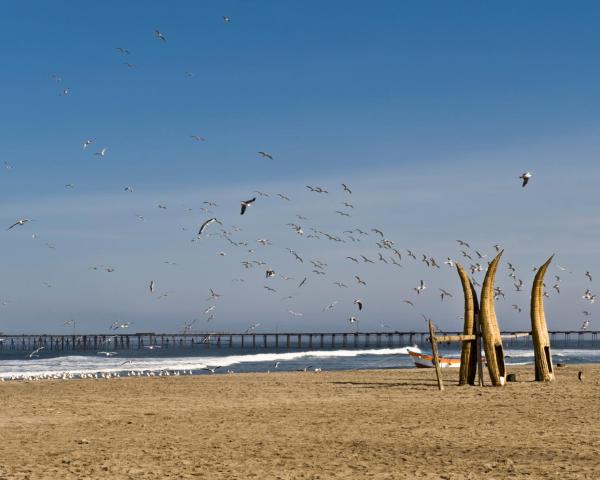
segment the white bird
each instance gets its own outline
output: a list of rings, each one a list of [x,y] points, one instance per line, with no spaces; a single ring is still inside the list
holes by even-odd
[[[28,358],[33,358],[35,356],[39,357],[39,354],[38,354],[41,350],[45,348],[44,346],[43,346],[36,349],[29,354]]]
[[[99,156],[104,157],[106,154],[107,150],[106,146],[99,151],[94,154],[95,156]]]
[[[84,150],[90,145],[93,143],[93,140],[90,139],[86,139],[83,144],[83,148]]]
[[[152,280],[151,280],[149,285],[149,289],[151,293],[154,293],[155,287],[155,282]]]
[[[19,226],[21,226],[30,221],[29,219],[18,219],[15,223],[10,226],[7,230],[9,230],[18,225]]]
[[[519,177],[522,181],[522,187],[525,187],[528,183],[532,175],[530,172],[525,172]]]
[[[590,320],[588,319],[586,319],[582,324],[581,328],[579,329],[583,330],[587,330],[588,326],[589,328]]]
[[[355,299],[353,303],[357,305],[360,312],[362,310],[363,306],[363,301],[359,299]]]

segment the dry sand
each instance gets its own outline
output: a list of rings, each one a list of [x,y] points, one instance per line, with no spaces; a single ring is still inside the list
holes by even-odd
[[[185,377],[0,383],[0,479],[81,479],[85,478],[140,479],[189,478],[214,479],[464,479],[596,479],[600,478],[600,366],[584,366],[585,382],[577,381],[578,366],[558,369],[558,381],[548,385],[532,382],[532,367],[517,369],[520,381],[503,388],[457,387],[457,370],[445,372],[447,391],[437,392],[434,370],[406,370],[222,375]]]

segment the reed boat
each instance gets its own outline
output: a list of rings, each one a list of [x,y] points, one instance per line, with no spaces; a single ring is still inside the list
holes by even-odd
[[[408,349],[408,353],[412,358],[417,368],[433,368],[435,365],[433,356],[420,353],[409,350]],[[460,358],[451,358],[439,357],[440,368],[459,368],[461,362]]]

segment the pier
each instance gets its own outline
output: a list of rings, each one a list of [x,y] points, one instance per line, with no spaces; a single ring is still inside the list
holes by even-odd
[[[47,351],[55,352],[76,351],[87,352],[153,349],[221,349],[256,350],[263,349],[286,350],[300,350],[394,348],[426,344],[430,333],[423,332],[377,331],[379,332],[320,332],[306,333],[302,332],[284,333],[225,333],[221,332],[183,333],[154,333],[154,332],[118,334],[40,334],[0,335],[0,353],[17,352],[27,352],[42,347]],[[599,331],[550,331],[549,335],[553,347],[557,348],[582,347],[580,346],[600,347],[598,337]],[[531,343],[531,336],[516,332],[502,332],[506,345],[525,346]],[[463,332],[444,332],[445,335],[459,335]]]

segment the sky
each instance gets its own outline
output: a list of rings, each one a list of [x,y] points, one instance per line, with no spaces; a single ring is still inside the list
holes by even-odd
[[[581,297],[599,274],[600,88],[599,36],[600,6],[596,2],[512,1],[494,5],[474,1],[448,2],[271,1],[77,2],[7,1],[0,4],[0,54],[4,64],[0,82],[0,238],[4,251],[0,280],[0,331],[7,333],[59,333],[72,331],[71,319],[79,332],[106,332],[113,322],[130,323],[128,331],[179,332],[190,322],[194,331],[242,331],[260,322],[255,331],[425,330],[423,314],[447,330],[461,330],[463,302],[457,272],[442,262],[449,259],[486,266],[499,243],[505,250],[496,282],[506,294],[495,303],[502,330],[529,329],[529,291],[535,268],[556,253],[547,277],[546,315],[550,329],[578,329],[586,317],[595,328],[596,306]],[[516,292],[505,262],[514,263],[526,289]],[[381,238],[372,229],[379,228],[403,257],[375,245]],[[211,225],[198,237],[198,225],[213,216],[223,223]],[[463,257],[457,239],[467,240],[473,261]],[[257,196],[256,201],[242,217],[239,202]],[[518,177],[527,170],[534,176],[524,189]],[[422,263],[422,254],[436,259],[440,269]],[[428,287],[421,295],[413,291],[422,279]],[[330,193],[312,193],[306,186],[321,186]],[[327,264],[318,275],[310,260]],[[265,262],[246,269],[241,261]],[[304,235],[296,234],[290,223],[301,225]],[[354,299],[364,300],[364,310],[358,312]],[[21,217],[31,221],[8,230]],[[454,295],[440,300],[440,287]],[[267,267],[276,271],[274,278],[265,278]],[[222,297],[208,300],[211,288]],[[345,232],[359,228],[369,235]],[[473,274],[482,283],[484,271]],[[167,41],[154,36],[157,28]]]

